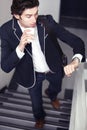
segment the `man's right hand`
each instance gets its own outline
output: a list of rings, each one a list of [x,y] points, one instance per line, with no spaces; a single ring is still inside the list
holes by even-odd
[[[35,39],[34,38],[34,34],[31,34],[31,30],[27,29],[23,32],[23,33],[21,37],[20,43],[19,43],[18,47],[20,51],[24,52],[24,49],[26,45],[31,43],[31,40]]]

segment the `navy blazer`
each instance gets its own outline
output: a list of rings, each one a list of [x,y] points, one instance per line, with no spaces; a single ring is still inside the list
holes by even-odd
[[[26,45],[25,50],[25,54],[22,59],[19,59],[16,53],[16,48],[18,45],[19,44],[22,33],[22,32],[15,18],[13,18],[13,19],[2,25],[1,29],[0,27],[1,43],[1,69],[8,73],[9,72],[13,69],[15,68],[15,73],[14,73],[17,84],[18,83],[24,86],[25,87],[33,87],[36,81],[36,77],[33,64],[32,55],[32,51],[31,44]],[[59,39],[63,41],[66,45],[67,44],[73,48],[73,52],[74,54],[78,54],[78,53],[83,55],[83,62],[85,58],[85,51],[84,42],[78,37],[66,30],[57,23],[54,20],[51,15],[46,15],[48,16],[43,16],[41,20],[39,15],[37,22],[37,24],[38,34],[41,47],[42,50],[46,58],[47,63],[52,72],[58,72],[58,70],[62,68],[62,59],[57,47],[56,46],[57,43],[54,44],[52,38],[53,36],[55,40]],[[46,22],[48,24],[45,26]],[[53,35],[50,35],[51,34]]]

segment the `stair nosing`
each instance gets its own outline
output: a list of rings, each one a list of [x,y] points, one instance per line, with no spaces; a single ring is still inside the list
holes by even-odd
[[[15,107],[25,110],[32,110],[32,107],[31,106],[27,106],[19,104],[14,103],[10,102],[12,103],[3,101],[3,105],[5,106],[9,106],[13,107],[15,104]],[[57,112],[55,109],[50,109],[50,111],[52,111],[56,113],[58,112],[59,113],[60,112],[65,114],[70,115],[70,112],[61,111],[60,108]],[[47,112],[49,109],[45,107],[46,108],[44,108]]]
[[[17,92],[13,91],[7,91],[4,93],[8,93],[16,95],[20,95],[24,97],[25,99],[25,96],[29,98],[30,98],[30,95],[29,94],[16,91]],[[62,102],[66,102],[67,105],[67,103],[71,104],[71,100],[67,99],[58,99]],[[43,95],[42,94],[43,98],[46,98],[47,100],[47,96]],[[49,100],[49,99],[48,98],[48,100]]]
[[[21,122],[25,123],[27,128],[28,127],[31,125],[28,126],[29,123],[33,124],[34,126],[35,122],[36,121],[32,121],[28,120],[30,121],[19,119],[14,118],[14,119],[10,117],[4,117],[0,115],[0,119],[5,119],[3,120],[7,119],[9,119],[5,121],[9,122],[11,120],[12,121],[16,121],[16,123],[18,125],[17,123],[20,123],[18,122],[23,123]],[[60,125],[56,125],[52,124],[54,125],[47,123],[46,122],[45,126],[49,126],[50,128],[50,126],[54,128],[60,127],[63,128],[68,128],[68,126],[62,126],[59,124]],[[24,124],[22,125],[25,126]],[[15,124],[15,123],[14,122],[14,124]]]
[[[0,113],[3,114],[7,115],[8,113],[6,112],[10,112],[9,115],[9,116],[13,116],[13,115],[21,117],[19,118],[24,118],[28,119],[29,117],[34,118],[33,115],[33,113],[24,113],[25,114],[29,116],[27,117],[22,115],[23,113],[24,112],[15,111],[9,110],[5,110],[5,112],[2,108],[2,112],[0,107],[0,109]],[[46,120],[50,120],[53,119],[57,121],[57,120],[69,122],[69,119],[68,119],[57,117],[46,116]],[[14,112],[17,113],[17,115],[15,114],[14,113]],[[18,115],[18,113],[22,113],[20,114]]]
[[[24,100],[16,99],[12,97],[8,97],[8,98],[5,96],[0,95],[0,98],[1,96],[2,100],[5,100],[6,98],[7,102],[8,102],[12,103],[10,102],[18,104],[20,103],[20,105],[24,105],[28,106],[32,104],[30,99],[29,101]],[[50,101],[49,103],[44,102],[43,101],[43,105],[46,109],[46,107],[52,109],[54,108],[52,106]],[[64,108],[70,111],[71,111],[71,108],[70,107],[62,106],[61,104],[60,109]]]

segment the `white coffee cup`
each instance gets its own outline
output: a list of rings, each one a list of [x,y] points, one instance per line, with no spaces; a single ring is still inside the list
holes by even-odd
[[[31,33],[33,36],[35,33],[35,28],[29,28],[30,32],[28,33]]]
[[[34,36],[35,34],[35,28],[27,28],[24,30],[28,30],[30,31],[26,33],[31,34]],[[32,42],[34,40],[31,39],[27,39],[28,42]]]

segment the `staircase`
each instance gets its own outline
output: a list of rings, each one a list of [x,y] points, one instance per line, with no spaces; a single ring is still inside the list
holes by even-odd
[[[4,93],[0,93],[0,130],[37,130],[34,127],[35,121],[32,112],[32,110],[30,96],[26,93],[15,91],[9,91],[7,88]],[[61,105],[59,109],[58,110],[54,110],[51,105],[50,102],[50,100],[45,96],[43,96],[43,100],[44,102],[43,106],[47,114],[46,118],[46,122],[45,126],[40,130],[69,130],[70,113],[71,111],[71,101],[69,100],[64,100],[60,99],[60,103]]]

